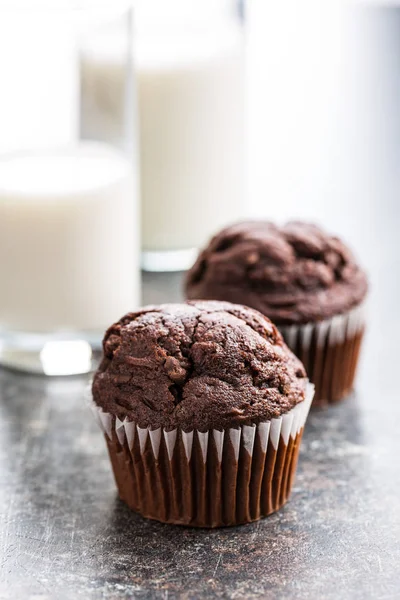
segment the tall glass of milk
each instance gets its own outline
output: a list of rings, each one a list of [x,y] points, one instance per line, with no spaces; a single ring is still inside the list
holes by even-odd
[[[220,227],[244,216],[244,166],[245,162],[244,83],[244,30],[237,0],[135,0],[135,61],[140,139],[139,149],[140,173],[142,241],[142,266],[147,270],[161,271],[186,269],[194,259],[198,249]],[[109,78],[120,82],[118,59],[118,40],[86,47],[83,59],[83,84],[96,107],[96,111],[85,111],[85,128],[89,131],[97,126],[96,121],[101,120],[105,139],[114,138],[113,127],[118,130],[117,97],[110,101],[106,83]]]
[[[0,365],[50,375],[67,375],[88,372],[95,366],[105,328],[140,304],[139,263],[139,229],[137,207],[134,136],[131,12],[128,2],[104,2],[99,9],[94,2],[70,3],[29,1],[24,5],[0,10],[0,72],[2,83],[0,105]],[[86,100],[80,84],[80,55],[82,45],[106,31],[112,31],[120,40],[119,57],[124,95],[120,103],[118,139],[105,142],[101,131],[91,130],[90,135],[82,134],[80,108]]]

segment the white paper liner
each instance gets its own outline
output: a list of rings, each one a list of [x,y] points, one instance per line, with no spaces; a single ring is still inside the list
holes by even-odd
[[[298,346],[300,336],[303,349],[308,350],[310,346],[313,332],[316,331],[318,346],[323,346],[329,336],[329,343],[333,345],[337,343],[341,343],[348,339],[350,339],[364,328],[365,324],[365,305],[363,304],[348,312],[317,323],[310,323],[299,325],[295,324],[278,326],[289,348],[295,351]]]
[[[227,429],[223,431],[213,430],[202,433],[197,430],[186,432],[181,431],[182,439],[188,461],[190,460],[194,438],[196,436],[200,445],[204,464],[207,459],[208,445],[211,432],[216,446],[218,459],[221,464],[224,445],[229,440],[233,447],[235,459],[238,460],[241,446],[252,457],[256,435],[259,439],[262,451],[266,452],[269,440],[276,451],[281,437],[286,446],[291,436],[294,440],[300,430],[304,427],[314,394],[314,384],[307,383],[306,398],[287,413],[277,418],[255,425],[250,426],[244,425],[240,427]],[[126,438],[130,451],[133,447],[136,434],[139,439],[140,453],[144,452],[148,436],[150,437],[151,447],[155,458],[157,459],[161,442],[163,435],[169,459],[171,462],[176,444],[178,429],[167,431],[162,428],[154,430],[140,427],[133,422],[126,420],[122,421],[105,412],[90,399],[89,404],[97,422],[104,433],[111,439],[113,428],[122,446]]]

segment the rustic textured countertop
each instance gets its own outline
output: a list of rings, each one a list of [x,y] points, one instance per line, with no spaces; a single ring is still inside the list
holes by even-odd
[[[87,378],[56,379],[25,376],[0,370],[0,598],[12,600],[159,598],[250,598],[382,600],[400,598],[400,397],[398,379],[398,343],[400,331],[398,304],[398,250],[399,211],[393,206],[392,228],[383,230],[378,250],[374,245],[370,263],[373,286],[370,304],[371,320],[361,366],[356,396],[325,412],[313,412],[306,426],[297,479],[290,502],[280,512],[258,523],[231,529],[208,531],[166,526],[145,520],[129,511],[117,498],[104,442],[82,398]],[[156,302],[179,298],[179,275],[145,276],[145,301]]]

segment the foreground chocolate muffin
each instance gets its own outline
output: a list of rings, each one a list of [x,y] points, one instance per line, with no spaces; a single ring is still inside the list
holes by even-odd
[[[245,523],[270,514],[286,502],[293,482],[301,438],[313,392],[301,363],[286,346],[274,325],[257,311],[228,303],[214,302],[196,302],[146,307],[126,316],[107,330],[103,343],[104,356],[93,382],[93,406],[96,417],[103,428],[120,496],[131,508],[147,517],[170,523],[209,527]]]
[[[186,278],[186,294],[189,299],[205,299],[228,300],[253,307],[269,317],[279,328],[289,346],[303,362],[309,377],[316,386],[314,404],[322,405],[340,400],[350,392],[353,387],[360,346],[364,330],[363,304],[367,291],[367,278],[345,244],[314,225],[296,222],[278,227],[269,222],[257,221],[237,224],[220,231],[201,253]]]

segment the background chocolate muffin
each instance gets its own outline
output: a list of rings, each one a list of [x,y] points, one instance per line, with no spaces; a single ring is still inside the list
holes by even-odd
[[[187,276],[186,283],[187,298],[226,300],[245,304],[261,311],[278,325],[288,344],[304,363],[309,377],[316,386],[315,403],[322,404],[339,400],[352,389],[364,324],[361,306],[367,292],[367,281],[365,273],[358,265],[348,247],[336,237],[330,236],[315,225],[295,222],[279,227],[267,222],[257,221],[236,224],[223,230],[215,236],[202,252]]]
[[[285,502],[289,494],[296,466],[299,445],[312,394],[302,364],[287,348],[275,326],[261,314],[245,307],[219,302],[197,302],[149,307],[127,315],[108,329],[104,339],[104,358],[93,380],[93,396],[95,411],[106,433],[106,439],[120,495],[132,508],[145,516],[167,522],[205,526],[227,525],[251,521],[274,511]]]

